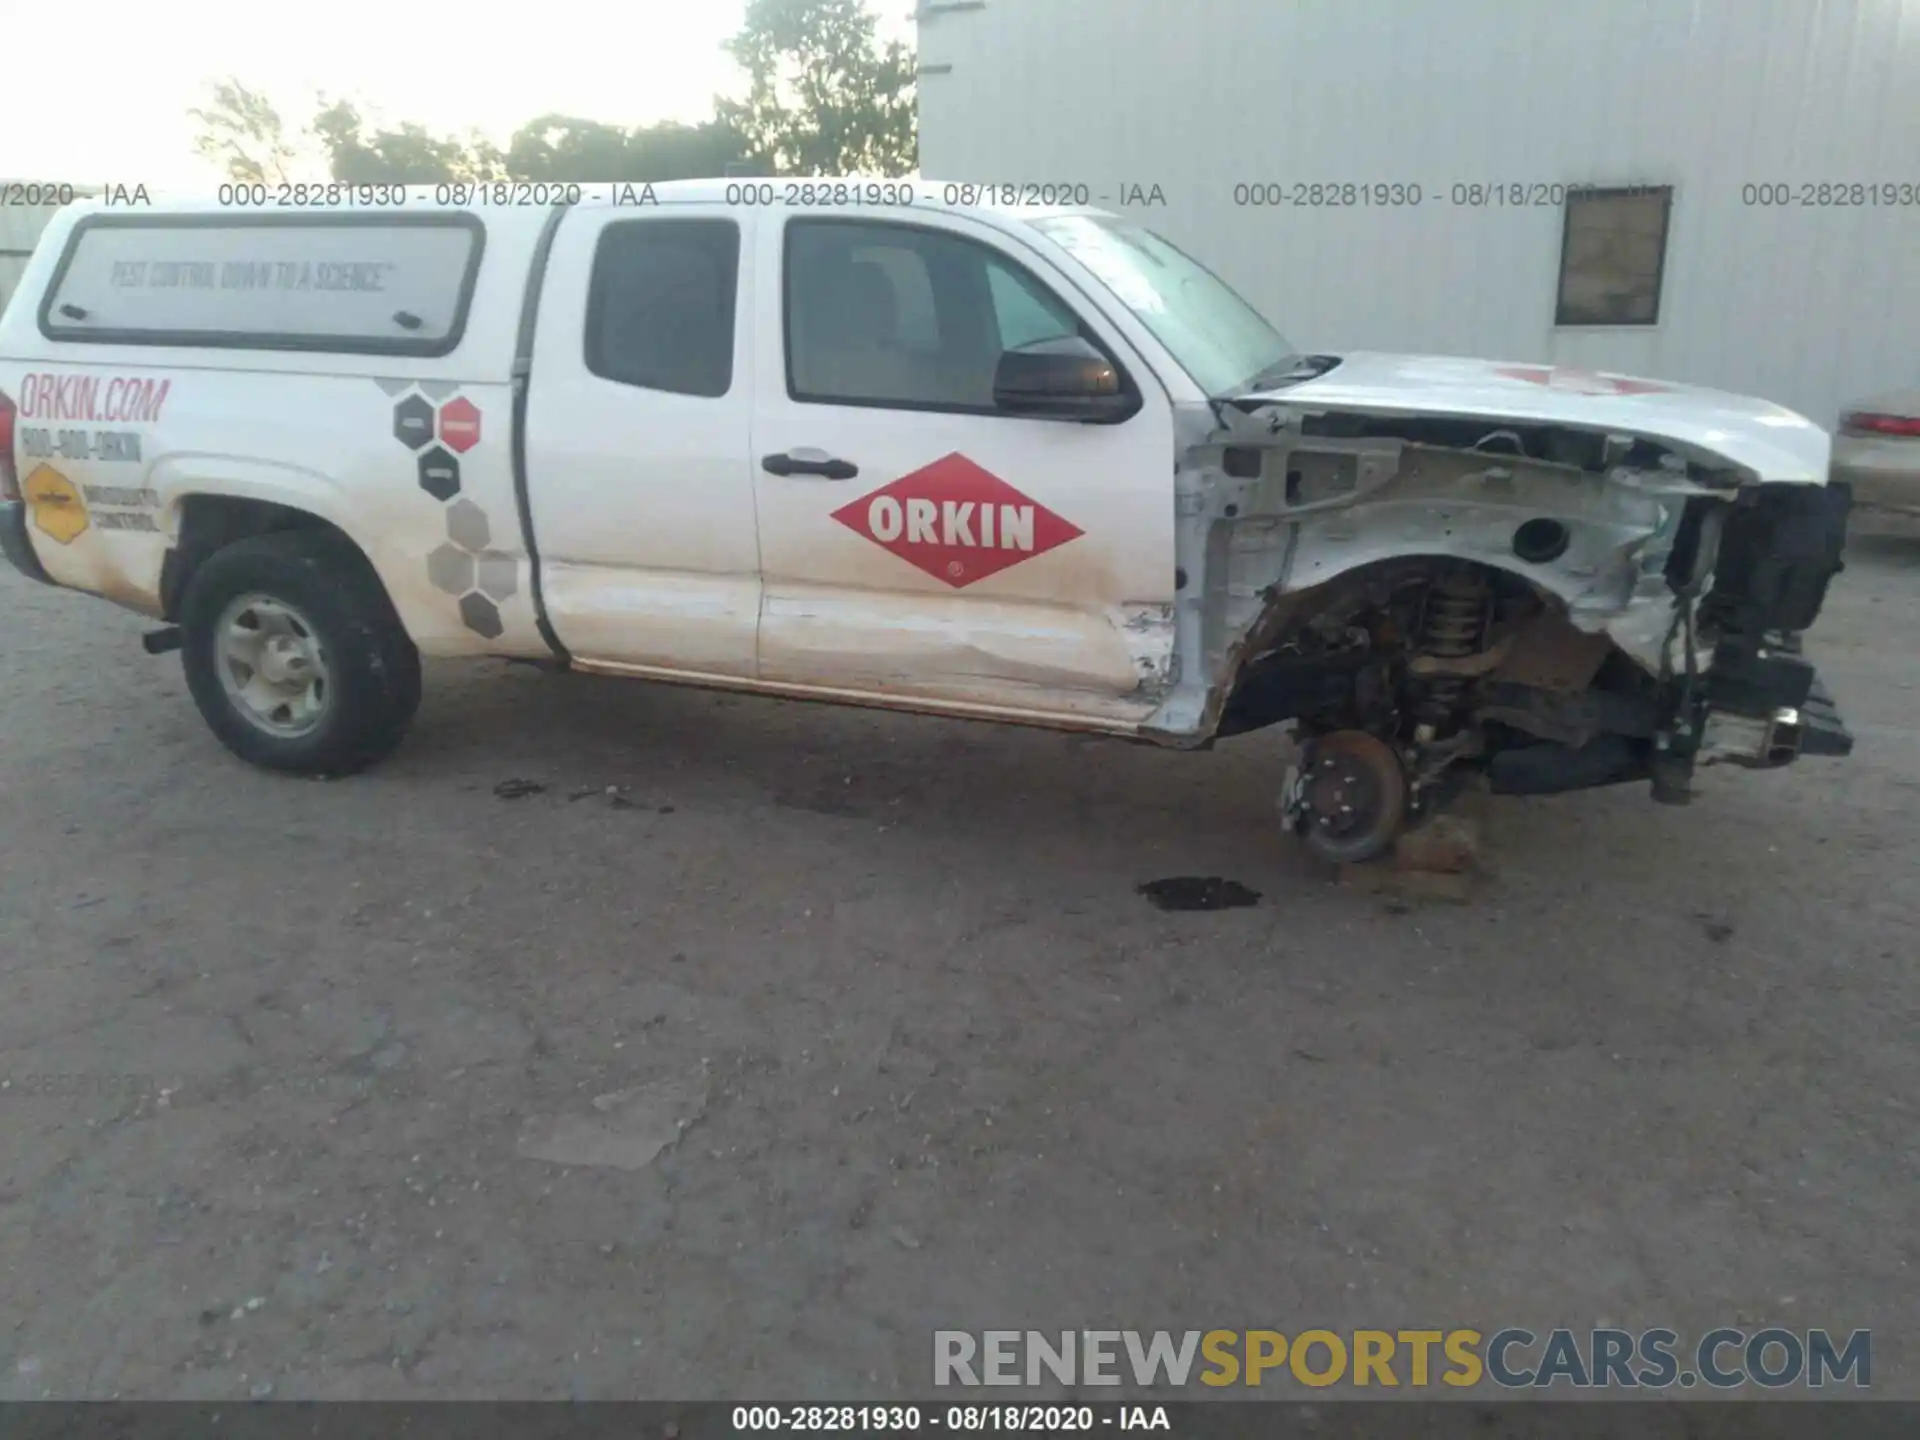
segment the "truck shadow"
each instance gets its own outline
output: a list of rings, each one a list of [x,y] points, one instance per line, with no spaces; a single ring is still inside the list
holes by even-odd
[[[470,788],[531,779],[553,796],[585,799],[612,786],[619,804],[654,814],[715,812],[767,826],[826,823],[822,837],[884,830],[891,846],[985,850],[1013,871],[1070,864],[1134,885],[1171,876],[1219,876],[1274,896],[1326,891],[1332,874],[1283,831],[1276,804],[1291,749],[1281,729],[1235,738],[1208,752],[1184,753],[1107,738],[607,679],[449,664],[435,667],[417,731],[391,766],[418,778],[456,778]],[[1530,800],[1482,798],[1471,805],[1482,830],[1484,867],[1506,893],[1532,893],[1545,904],[1558,888],[1596,876],[1659,889],[1752,834],[1784,828],[1775,811],[1794,781],[1775,775],[1705,783],[1699,804],[1679,811],[1651,805],[1641,786]],[[1759,884],[1786,857],[1763,849],[1747,861],[1742,882]]]
[[[1857,530],[1850,528],[1844,559],[1849,563],[1862,562],[1896,568],[1908,568],[1920,564],[1920,518],[1891,517],[1869,523]]]
[[[1103,737],[805,702],[726,694],[584,675],[498,674],[447,664],[433,669],[417,731],[396,761],[421,774],[483,772],[496,778],[531,774],[557,790],[593,785],[622,787],[637,799],[799,813],[886,826],[926,825],[949,835],[976,832],[1054,842],[1079,841],[1101,826],[1149,827],[1166,839],[1232,831],[1244,843],[1278,833],[1274,806],[1289,750],[1279,733],[1243,739],[1212,753],[1184,754]]]

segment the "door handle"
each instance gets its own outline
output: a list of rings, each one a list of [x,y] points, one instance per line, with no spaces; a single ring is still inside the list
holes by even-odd
[[[858,473],[858,468],[850,462],[829,456],[825,452],[809,448],[803,448],[787,453],[770,454],[762,458],[761,465],[766,472],[779,476],[809,475],[836,481],[854,478]]]

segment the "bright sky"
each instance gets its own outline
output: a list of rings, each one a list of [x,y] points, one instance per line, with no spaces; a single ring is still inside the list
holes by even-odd
[[[415,120],[437,133],[480,129],[502,144],[520,123],[542,113],[559,112],[628,126],[707,117],[714,94],[733,90],[739,72],[719,45],[739,29],[745,0],[541,0],[526,6],[338,0],[319,6],[236,0],[185,0],[170,6],[101,0],[86,6],[37,2],[9,7],[4,43],[9,62],[0,81],[0,179],[96,184],[145,182],[150,188],[204,188],[224,179],[193,154],[189,108],[205,102],[207,81],[230,76],[269,97],[291,129],[302,129],[317,108],[315,94],[352,99],[384,123]],[[871,0],[884,35],[906,35],[909,0]]]

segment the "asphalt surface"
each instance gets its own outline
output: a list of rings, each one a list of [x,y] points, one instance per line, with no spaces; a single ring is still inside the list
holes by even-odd
[[[421,720],[392,762],[351,782],[295,782],[251,770],[219,749],[190,706],[175,657],[145,657],[135,616],[0,574],[0,1369],[0,1397],[897,1397],[929,1394],[934,1329],[1668,1326],[1692,1338],[1717,1325],[1874,1328],[1874,1392],[1920,1397],[1916,1346],[1916,840],[1920,840],[1920,543],[1859,545],[1809,646],[1859,737],[1856,756],[1770,774],[1712,771],[1691,809],[1657,808],[1640,788],[1492,805],[1485,884],[1468,905],[1413,904],[1326,881],[1277,829],[1278,742],[1254,735],[1194,757],[1058,735],[690,692],[492,665],[431,666]],[[1160,911],[1135,887],[1186,876],[1237,881],[1259,903],[1205,914]]]

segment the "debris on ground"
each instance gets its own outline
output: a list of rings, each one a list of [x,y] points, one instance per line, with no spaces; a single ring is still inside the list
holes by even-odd
[[[1470,871],[1446,872],[1396,868],[1388,863],[1341,866],[1337,877],[1340,884],[1359,890],[1383,894],[1387,897],[1384,909],[1391,914],[1410,914],[1414,900],[1463,904],[1472,900],[1477,877]]]
[[[558,1164],[637,1170],[643,1168],[674,1144],[705,1107],[708,1092],[703,1077],[673,1077],[594,1098],[594,1116],[564,1115],[531,1121],[523,1128],[517,1149],[521,1157]]]
[[[520,798],[544,792],[547,788],[544,783],[522,778],[510,778],[498,782],[494,787],[493,792],[497,798],[508,799]]]
[[[1464,874],[1476,868],[1479,850],[1479,830],[1471,820],[1457,815],[1441,814],[1407,828],[1396,840],[1392,852],[1393,863],[1398,870],[1442,874]]]
[[[1374,862],[1337,866],[1336,877],[1340,884],[1385,895],[1388,914],[1408,913],[1410,900],[1465,903],[1472,899],[1479,870],[1480,834],[1475,820],[1458,814],[1441,814],[1419,822],[1398,836],[1389,854]]]
[[[1166,878],[1142,883],[1135,888],[1158,908],[1171,911],[1208,911],[1253,906],[1261,899],[1260,894],[1237,882],[1216,876],[1202,877],[1187,876]]]
[[[611,785],[605,786],[591,786],[569,791],[567,798],[569,802],[575,802],[592,797],[605,797],[610,808],[621,809],[636,808],[636,802],[623,793],[626,787]]]

